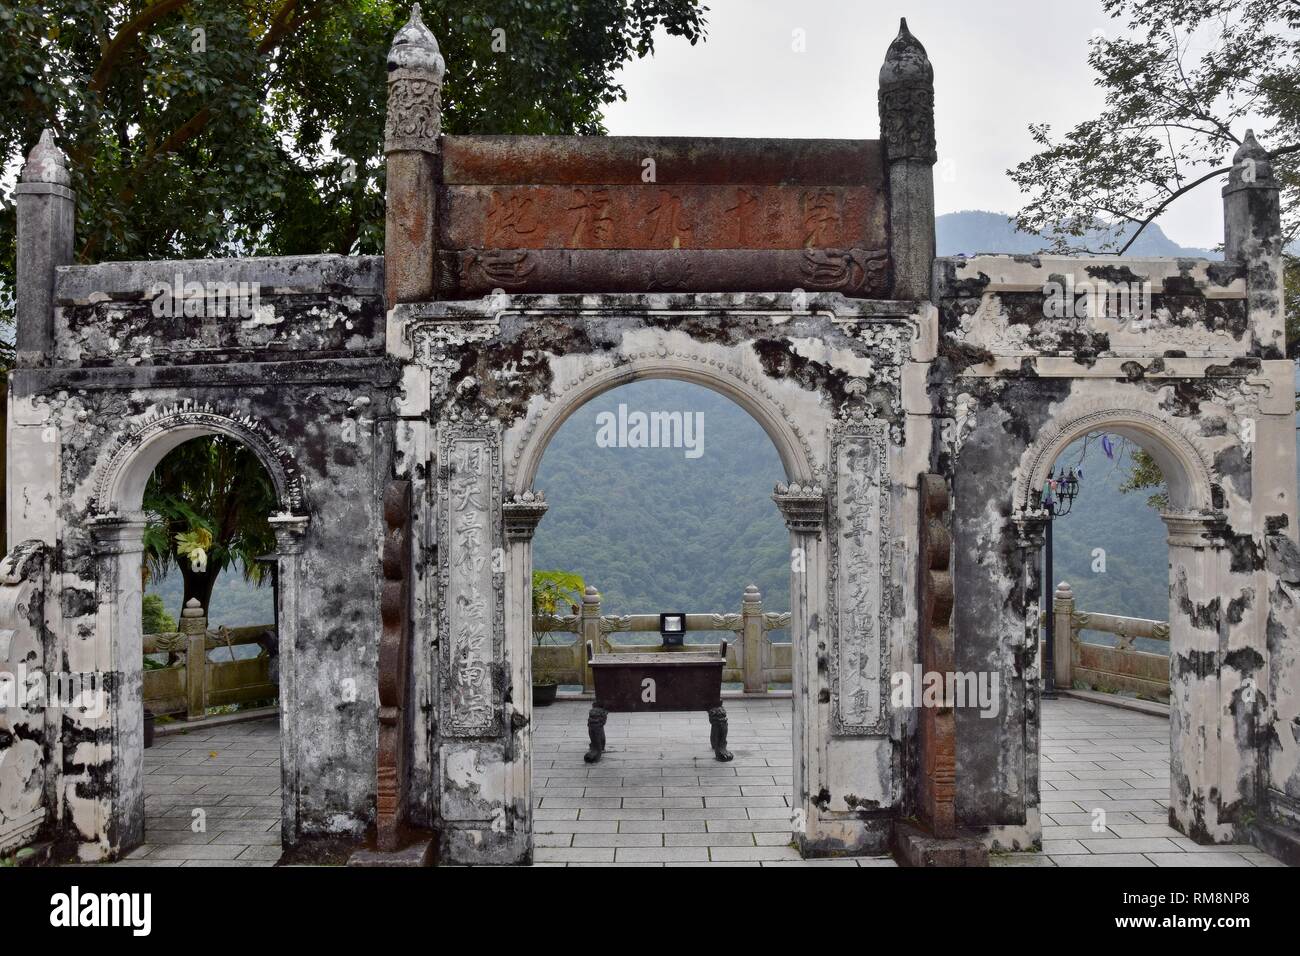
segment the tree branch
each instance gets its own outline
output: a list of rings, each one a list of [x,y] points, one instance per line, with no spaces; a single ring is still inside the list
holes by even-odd
[[[99,62],[91,76],[88,87],[91,92],[98,94],[103,90],[116,63],[129,44],[140,34],[146,31],[154,24],[174,11],[187,4],[190,0],[159,0],[154,5],[147,8],[125,24],[106,46]]]
[[[1122,256],[1131,246],[1146,228],[1177,198],[1216,176],[1222,175],[1230,172],[1233,166],[1229,165],[1212,171],[1173,192],[1167,197],[1147,216],[1141,222],[1138,228],[1116,255]],[[1300,151],[1300,143],[1268,152],[1269,159]]]

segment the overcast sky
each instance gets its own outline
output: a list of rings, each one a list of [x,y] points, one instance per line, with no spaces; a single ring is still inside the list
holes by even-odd
[[[1005,171],[1034,153],[1027,124],[1047,122],[1060,132],[1099,112],[1104,101],[1086,61],[1088,39],[1098,29],[1116,35],[1118,25],[1103,14],[1099,0],[709,0],[708,39],[693,47],[683,40],[661,36],[655,57],[629,64],[621,75],[628,101],[610,106],[605,116],[610,134],[877,138],[877,72],[902,16],[926,48],[935,70],[938,155],[935,179],[937,213],[976,208],[1011,213],[1021,206],[1021,197]],[[1183,245],[1212,248],[1222,240],[1222,208],[1217,184],[1208,183],[1180,200],[1158,221],[1168,236]],[[794,30],[804,30],[806,52],[793,51]]]

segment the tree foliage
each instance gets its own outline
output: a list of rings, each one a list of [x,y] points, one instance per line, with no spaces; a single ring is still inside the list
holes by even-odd
[[[1250,124],[1273,157],[1273,167],[1283,186],[1284,234],[1288,244],[1296,238],[1300,218],[1300,0],[1102,0],[1107,13],[1123,23],[1124,35],[1093,37],[1088,59],[1106,96],[1103,112],[1058,138],[1047,123],[1029,128],[1040,151],[1008,173],[1030,198],[1016,219],[1022,230],[1047,232],[1056,252],[1122,251],[1137,233],[1180,196],[1202,184],[1221,180]],[[1098,248],[1083,248],[1080,239],[1101,232]]]
[[[0,0],[0,153],[13,171],[46,127],[69,156],[77,198],[77,259],[82,262],[240,254],[370,253],[382,251],[386,52],[409,10],[408,0],[48,0],[40,4]],[[624,96],[615,72],[626,60],[652,52],[656,28],[694,43],[703,35],[705,9],[695,0],[426,0],[423,15],[445,55],[444,130],[454,133],[602,133],[601,106]],[[0,217],[0,313],[12,320],[12,303],[5,301],[14,279],[15,217],[11,202]]]
[[[257,457],[247,446],[224,436],[212,436],[189,441],[169,453],[151,474],[142,504],[148,519],[144,535],[146,575],[164,577],[175,564],[184,581],[183,605],[195,597],[205,609],[210,606],[213,587],[221,571],[238,564],[247,579],[261,584],[266,568],[256,559],[275,549],[275,537],[267,519],[277,506],[274,486]]]
[[[1133,446],[1130,450],[1130,466],[1128,474],[1118,489],[1123,493],[1128,493],[1156,489],[1146,497],[1147,503],[1158,510],[1162,511],[1168,508],[1168,494],[1163,474],[1158,465],[1148,452],[1139,447]]]
[[[142,599],[142,634],[172,633],[178,629],[175,619],[166,611],[164,603],[161,597],[155,594],[145,594]]]

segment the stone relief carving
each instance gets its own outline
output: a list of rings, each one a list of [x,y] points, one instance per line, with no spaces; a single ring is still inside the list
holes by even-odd
[[[292,453],[263,423],[249,416],[223,413],[210,404],[195,405],[187,401],[180,405],[163,407],[144,416],[113,447],[97,477],[91,511],[97,514],[109,513],[118,504],[111,501],[113,483],[141,447],[149,440],[167,430],[196,425],[209,433],[228,435],[251,447],[268,469],[285,509],[292,514],[306,514],[306,500],[299,469]]]
[[[441,81],[430,78],[409,77],[396,80],[389,85],[385,131],[385,151],[412,150],[436,152],[441,122]]]
[[[882,734],[887,726],[887,693],[891,533],[889,521],[889,485],[885,423],[871,416],[871,407],[858,405],[833,426],[830,468],[831,490],[829,494],[830,516],[830,616],[834,637],[829,661],[834,732],[844,735]]]
[[[863,249],[831,250],[808,248],[803,253],[802,274],[808,286],[817,290],[840,291],[850,295],[875,296],[885,294],[888,288],[889,259],[887,250],[867,250]]]
[[[462,354],[466,347],[489,341],[499,332],[499,324],[495,321],[423,323],[412,331],[413,352],[416,363],[430,370],[430,393],[431,407],[436,411],[451,398],[450,382],[453,374],[460,369]]]
[[[443,710],[442,733],[454,737],[498,736],[498,690],[493,681],[502,659],[504,639],[503,570],[494,555],[502,536],[502,507],[499,424],[492,420],[459,415],[453,405],[451,415],[439,426],[437,483],[439,588],[438,633]]]
[[[934,122],[934,94],[932,89],[920,85],[887,91],[881,90],[879,97],[882,138],[886,145],[889,159],[915,158],[934,163],[937,158]]]

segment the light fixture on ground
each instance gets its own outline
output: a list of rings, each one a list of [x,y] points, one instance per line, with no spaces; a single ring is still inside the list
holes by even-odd
[[[660,624],[659,628],[663,646],[667,647],[684,646],[684,636],[686,629],[686,614],[677,612],[666,612],[660,614]]]

